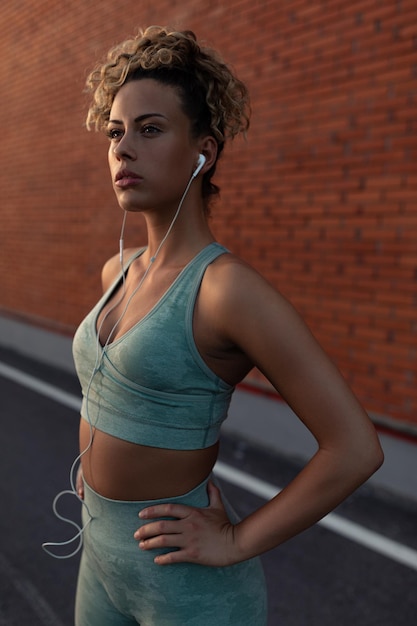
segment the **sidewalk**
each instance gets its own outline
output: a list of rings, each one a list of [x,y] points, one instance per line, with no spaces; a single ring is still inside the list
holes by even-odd
[[[256,391],[252,392],[238,388],[234,394],[228,418],[223,427],[224,432],[243,439],[254,445],[301,462],[309,458],[316,451],[316,445],[312,436],[285,403]],[[25,355],[69,372],[74,372],[71,350],[71,339],[0,316],[0,345]],[[385,462],[369,481],[376,487],[384,489],[394,494],[417,502],[417,442],[381,433],[380,438],[385,455]]]

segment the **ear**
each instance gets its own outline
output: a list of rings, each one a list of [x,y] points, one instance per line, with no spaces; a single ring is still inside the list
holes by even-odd
[[[218,149],[217,143],[213,136],[207,136],[200,139],[198,143],[199,153],[203,154],[206,159],[204,166],[202,169],[203,173],[209,171],[215,164],[217,159]]]

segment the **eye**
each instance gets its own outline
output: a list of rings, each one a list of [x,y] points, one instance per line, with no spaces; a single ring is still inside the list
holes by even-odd
[[[158,127],[152,124],[145,124],[141,129],[142,134],[147,135],[154,135],[160,133],[161,131]]]
[[[117,140],[121,138],[123,134],[123,132],[121,129],[115,128],[111,128],[106,131],[106,133],[107,137],[111,140]]]

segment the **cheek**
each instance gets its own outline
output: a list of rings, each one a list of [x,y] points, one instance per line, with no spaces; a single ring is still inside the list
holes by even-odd
[[[107,159],[109,171],[113,182],[114,175],[120,166],[120,165],[116,157],[112,148],[108,149]]]
[[[167,168],[175,178],[181,180],[186,183],[192,174],[197,158],[190,154],[189,148],[183,148],[185,149],[175,151],[170,155],[169,162],[167,162]]]
[[[114,161],[114,154],[112,146],[110,146],[107,154],[108,164],[111,170],[112,164]]]

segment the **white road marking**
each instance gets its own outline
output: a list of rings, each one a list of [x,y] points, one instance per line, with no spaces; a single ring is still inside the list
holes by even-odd
[[[81,407],[81,399],[74,395],[64,391],[31,375],[25,373],[11,366],[0,362],[0,375],[32,390],[74,410],[79,412]]]

